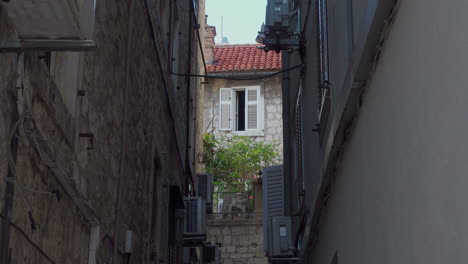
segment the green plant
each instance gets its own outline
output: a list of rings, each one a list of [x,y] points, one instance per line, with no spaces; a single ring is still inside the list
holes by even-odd
[[[202,162],[207,172],[214,174],[214,184],[217,191],[245,191],[250,189],[252,182],[258,178],[259,171],[265,167],[279,164],[281,159],[277,144],[273,144],[255,141],[251,138],[244,136],[224,136],[217,138],[212,134],[205,134],[203,140],[203,154]]]

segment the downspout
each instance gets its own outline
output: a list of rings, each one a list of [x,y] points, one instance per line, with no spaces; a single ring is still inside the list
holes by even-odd
[[[9,251],[10,229],[13,205],[14,195],[15,171],[11,164],[9,163],[6,181],[6,188],[4,202],[3,216],[1,238],[0,242],[1,248],[0,255],[1,253],[0,263],[7,263],[9,256]],[[24,53],[17,53],[16,67],[17,79],[16,78],[17,110],[17,119],[20,119],[24,112],[23,80],[24,68]],[[16,164],[19,138],[14,136],[9,144],[10,150],[14,165]]]
[[[186,149],[186,153],[185,158],[187,178],[190,183],[194,183],[191,170],[190,163],[190,150],[193,146],[190,146],[190,114],[191,92],[191,76],[186,76],[187,89],[186,92]],[[188,48],[187,69],[187,73],[190,73],[192,68],[192,46],[193,24],[192,15],[189,15],[188,42]],[[190,13],[194,12],[194,8],[193,5],[192,0],[187,0],[190,6]],[[186,194],[188,190],[190,189],[186,189]]]
[[[291,145],[291,127],[290,102],[291,98],[290,91],[290,72],[284,72],[282,76],[282,101],[283,129],[283,162],[285,178],[285,212],[290,216],[290,194],[292,169],[291,164]],[[290,65],[289,60],[289,55],[284,51],[282,61],[283,68],[289,68]]]
[[[129,97],[128,92],[130,84],[130,61],[132,51],[131,47],[131,43],[133,36],[134,15],[135,7],[135,0],[132,0],[130,4],[127,40],[126,63],[125,69],[126,75],[122,101],[122,113],[121,127],[122,131],[121,138],[121,144],[119,165],[117,185],[116,204],[115,211],[114,238],[112,258],[112,263],[118,263],[117,258],[119,242],[120,214],[121,195],[122,189],[121,183],[124,172],[124,163],[126,143],[127,127],[126,129],[127,113],[127,108]]]

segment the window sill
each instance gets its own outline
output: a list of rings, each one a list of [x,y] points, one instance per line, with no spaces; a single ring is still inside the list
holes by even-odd
[[[264,137],[264,132],[263,130],[261,131],[232,131],[228,132],[234,135],[242,136],[255,137]]]

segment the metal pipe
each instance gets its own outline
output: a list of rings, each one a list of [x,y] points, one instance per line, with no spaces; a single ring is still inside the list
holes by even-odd
[[[186,92],[186,150],[185,161],[187,177],[192,184],[194,183],[192,172],[190,168],[190,149],[192,148],[190,145],[190,114],[191,92],[191,76],[186,76],[187,89]],[[192,66],[192,46],[193,24],[193,20],[191,19],[192,15],[189,15],[188,41],[188,45],[187,72],[191,72]],[[194,7],[192,3],[192,0],[188,0],[191,12],[194,12]],[[187,192],[188,188],[186,191]]]
[[[292,174],[292,152],[291,131],[291,104],[290,81],[290,72],[284,72],[282,76],[282,104],[283,138],[283,159],[285,178],[285,193],[287,204],[285,209],[290,207],[289,203],[290,197],[291,179],[287,176]],[[284,68],[288,68],[290,64],[289,59],[289,55],[285,52],[283,52],[282,64]],[[289,212],[288,209],[284,211]]]
[[[0,263],[7,263],[9,255],[9,251],[10,229],[14,196],[14,189],[15,173],[14,169],[10,163],[8,169],[8,174],[6,180],[6,186],[4,202],[3,216],[1,237],[0,244]],[[23,106],[24,102],[23,91],[24,53],[20,52],[17,56],[16,66],[17,80],[16,78],[17,109],[17,114],[16,119],[20,119],[23,114],[24,109]],[[11,142],[9,142],[10,152],[12,156],[13,164],[16,164],[19,138],[17,137],[13,137]]]

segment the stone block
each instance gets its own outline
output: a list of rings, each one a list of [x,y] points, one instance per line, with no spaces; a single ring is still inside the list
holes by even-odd
[[[231,230],[230,227],[223,227],[222,231],[222,235],[230,235],[231,234]]]
[[[281,121],[279,120],[271,120],[268,122],[270,126],[277,126],[277,127],[281,126]]]
[[[259,258],[264,257],[265,257],[265,252],[263,250],[263,246],[261,247],[259,247],[256,249],[255,256]]]
[[[228,235],[227,235],[225,236],[224,236],[222,241],[219,243],[222,243],[224,245],[232,245],[232,236]]]
[[[248,250],[249,249],[245,246],[241,246],[237,248],[236,252],[239,253],[246,253]]]
[[[274,113],[278,112],[278,109],[276,105],[267,105],[266,108],[266,112],[269,113]]]
[[[255,234],[256,232],[259,228],[256,226],[248,226],[249,234]]]
[[[234,253],[236,251],[236,247],[234,246],[226,246],[226,252],[229,253]]]
[[[232,229],[232,234],[240,235],[244,234],[248,234],[248,230],[247,228],[249,227],[243,226],[233,226]]]
[[[240,245],[241,243],[241,236],[235,235],[233,235],[232,238],[231,244],[234,245]]]
[[[251,244],[252,243],[254,239],[253,240],[251,235],[248,235],[240,237],[240,245],[246,245],[246,246]]]

